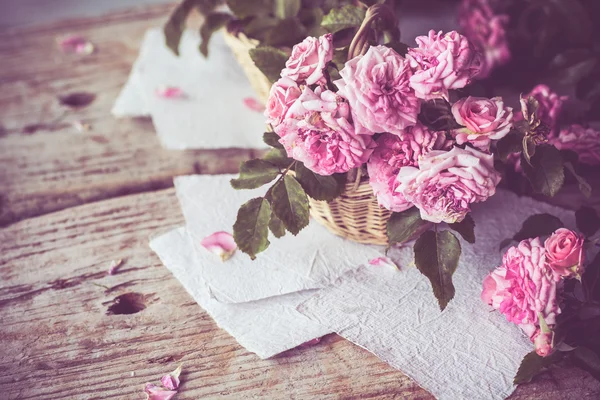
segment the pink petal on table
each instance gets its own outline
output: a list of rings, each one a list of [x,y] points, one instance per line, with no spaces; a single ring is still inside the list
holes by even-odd
[[[177,369],[161,378],[161,382],[162,386],[166,388],[166,389],[173,390],[177,389],[179,387],[180,381],[179,377],[181,373],[182,368],[182,364],[180,364]]]
[[[146,395],[146,400],[171,400],[176,393],[177,395],[177,391],[166,390],[158,386],[153,384],[147,383],[145,387],[144,391]]]
[[[156,96],[167,99],[181,98],[185,97],[185,94],[182,89],[181,89],[177,87],[163,86],[159,86],[155,91]]]
[[[88,55],[93,53],[95,49],[94,45],[92,43],[82,36],[76,35],[70,35],[59,40],[58,43],[64,53],[74,53]]]
[[[394,262],[389,259],[385,257],[379,257],[369,261],[370,266],[371,265],[378,266],[389,266],[399,270],[399,268]]]
[[[208,236],[201,241],[201,245],[213,253],[221,257],[222,261],[226,261],[228,259],[233,255],[237,248],[237,246],[232,235],[227,232],[221,231],[212,234]]]
[[[251,97],[247,97],[243,99],[244,104],[250,109],[254,111],[262,113],[265,109],[264,105],[257,100],[257,99]]]
[[[122,264],[123,264],[123,260],[121,259],[117,260],[113,260],[110,265],[109,267],[108,274],[110,275],[114,275]]]

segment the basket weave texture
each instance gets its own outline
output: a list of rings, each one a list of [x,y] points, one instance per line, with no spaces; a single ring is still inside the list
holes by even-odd
[[[249,38],[240,32],[235,36],[225,30],[225,41],[232,51],[235,57],[249,80],[257,95],[260,101],[265,105],[268,98],[270,90],[272,84],[260,70],[255,65],[249,54],[249,51],[257,46],[259,42],[257,40]]]
[[[330,202],[320,201],[309,198],[311,216],[330,231],[335,234],[358,243],[382,245],[388,245],[386,228],[387,222],[391,214],[390,210],[380,207],[367,178],[363,178],[357,186],[355,182],[347,182],[344,193]],[[236,37],[229,32],[225,32],[225,40],[231,49],[261,101],[265,104],[269,95],[271,83],[255,65],[249,54],[249,50],[258,46],[258,41],[250,39],[240,32]]]

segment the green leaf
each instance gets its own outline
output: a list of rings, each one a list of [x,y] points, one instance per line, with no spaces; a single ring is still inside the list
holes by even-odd
[[[302,229],[308,225],[309,221],[309,205],[308,198],[298,181],[289,175],[286,175],[283,180],[278,182],[272,189],[271,194],[272,199],[271,202],[274,213],[283,223],[286,229],[291,232],[295,237]]]
[[[400,55],[404,57],[407,53],[410,47],[406,44],[402,42],[396,40],[388,42],[383,45],[390,48],[391,48],[395,51]]]
[[[269,224],[269,228],[270,230],[276,238],[280,238],[284,236],[286,232],[285,228],[282,221],[273,213],[272,212],[271,217]]]
[[[267,15],[271,13],[274,9],[274,0],[226,0],[226,4],[230,9],[239,19],[243,19],[248,17],[257,16]]]
[[[535,154],[531,158],[531,166],[522,154],[522,167],[525,174],[530,182],[533,189],[537,192],[550,197],[554,196],[561,188],[564,182],[564,169],[562,158],[560,152],[554,147],[550,145],[541,145],[536,148]]]
[[[415,207],[411,207],[411,208],[402,212],[393,212],[387,223],[386,231],[388,239],[388,245],[391,246],[398,243],[404,243],[415,238],[415,236],[428,222],[421,219],[419,209]]]
[[[506,160],[510,154],[521,152],[523,148],[522,145],[523,138],[523,134],[517,130],[513,129],[505,136],[496,143],[496,148],[498,157],[502,160]]]
[[[420,114],[417,116],[420,122],[429,128],[435,131],[443,131],[464,128],[456,122],[451,111],[451,106],[445,99],[434,99],[422,103]]]
[[[550,62],[549,69],[556,78],[556,80],[565,85],[574,85],[589,75],[597,64],[598,60],[594,53],[587,49],[569,49],[564,52],[556,55],[552,61]]]
[[[475,243],[475,232],[474,234],[475,223],[470,214],[467,214],[463,221],[457,223],[449,224],[448,225],[451,229],[457,232],[462,236],[464,240],[471,244]]]
[[[575,212],[576,223],[578,230],[582,232],[586,237],[590,237],[594,235],[600,228],[600,218],[597,213],[596,210],[590,207],[583,206]]]
[[[513,383],[518,384],[530,382],[531,380],[545,368],[563,358],[561,352],[556,352],[546,357],[540,357],[534,350],[524,357],[514,378]]]
[[[275,15],[281,19],[285,19],[297,16],[301,8],[301,0],[275,0]]]
[[[250,56],[259,70],[272,82],[276,82],[280,77],[281,70],[283,69],[288,58],[285,52],[273,47],[267,46],[260,46],[249,51]]]
[[[430,230],[423,233],[414,244],[415,264],[418,270],[430,280],[434,294],[438,301],[441,310],[444,310],[450,300],[454,297],[455,291],[452,281],[452,276],[458,266],[461,250],[460,243],[456,237],[449,231],[435,232]]]
[[[267,152],[263,158],[266,161],[280,168],[286,168],[290,166],[294,161],[293,159],[287,157],[287,152],[283,149],[272,149]]]
[[[513,240],[520,241],[527,239],[549,235],[558,229],[564,227],[564,225],[560,219],[548,213],[543,213],[541,214],[536,214],[531,216],[524,221],[520,230],[513,236]]]
[[[344,191],[346,183],[346,174],[336,174],[328,176],[323,176],[315,173],[307,168],[301,163],[297,162],[295,168],[296,174],[296,178],[299,182],[307,194],[312,198],[316,200],[330,201],[339,196]]]
[[[576,172],[571,162],[564,162],[564,168],[570,172],[578,182],[578,187],[581,192],[586,198],[590,198],[592,193],[592,188],[590,184],[582,177],[578,174]]]
[[[280,138],[276,133],[271,131],[268,131],[263,134],[263,139],[264,143],[274,148],[280,149],[284,149],[284,146],[279,142]]]
[[[326,15],[322,18],[321,26],[328,30],[330,33],[335,33],[341,30],[353,27],[359,27],[364,19],[365,15],[365,9],[351,5],[346,5],[341,8],[337,8],[333,9]]]
[[[276,166],[264,160],[258,159],[254,159],[244,162],[242,162],[240,166],[240,173],[239,178],[230,180],[231,186],[235,189],[254,189],[272,181],[279,175],[280,171]]]
[[[302,41],[307,35],[306,29],[297,18],[288,18],[288,19],[282,20],[274,27],[266,33],[264,44],[277,47],[282,46],[292,47],[294,45]]]
[[[582,277],[582,283],[587,302],[591,302],[596,301],[596,302],[600,301],[600,253],[598,253],[592,261],[588,264]]]
[[[263,198],[255,198],[250,200],[241,206],[238,212],[236,221],[233,227],[233,233],[234,239],[240,250],[246,254],[250,255],[251,259],[255,259],[257,254],[265,250],[269,245],[268,234],[271,211],[271,208],[268,201]]]
[[[262,42],[264,41],[269,30],[276,26],[279,22],[279,19],[274,17],[268,16],[259,16],[261,17],[250,18],[245,24],[243,28],[243,32],[249,37],[257,39]]]
[[[179,45],[182,33],[185,28],[188,16],[192,9],[196,8],[203,14],[205,15],[211,12],[218,5],[219,1],[217,0],[183,0],[173,11],[164,27],[165,42],[167,46],[174,54],[179,55]]]
[[[322,9],[318,7],[308,8],[302,7],[299,13],[298,12],[298,17],[302,24],[310,30],[316,27],[320,27],[322,20],[324,16],[324,13]]]
[[[232,18],[231,14],[221,13],[216,13],[211,13],[206,16],[204,23],[200,29],[200,33],[201,41],[199,48],[201,53],[206,57],[208,56],[208,47],[210,39],[214,33],[226,25]]]
[[[594,351],[589,348],[583,347],[577,347],[573,352],[573,358],[576,364],[583,369],[590,373],[595,379],[600,380],[600,357]]]

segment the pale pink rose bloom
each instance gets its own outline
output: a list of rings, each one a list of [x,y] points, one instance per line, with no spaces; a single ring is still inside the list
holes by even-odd
[[[412,203],[420,210],[421,218],[428,221],[436,223],[444,222],[449,223],[461,222],[470,210],[470,204],[484,201],[489,197],[495,194],[496,187],[501,179],[500,174],[493,167],[493,156],[469,147],[462,149],[454,146],[450,151],[436,150],[431,151],[419,159],[417,168],[408,166],[401,168],[397,177],[399,184],[396,190],[404,196],[406,200]]]
[[[512,108],[505,106],[501,97],[495,97],[491,99],[468,96],[470,97],[459,99],[452,107],[452,113],[457,123],[465,127],[452,131],[458,145],[469,142],[481,150],[488,151],[490,147],[491,140],[498,140],[506,136],[512,127],[513,113]]]
[[[506,64],[511,58],[506,29],[509,19],[508,15],[495,13],[488,0],[463,0],[459,7],[458,20],[462,32],[470,41],[483,55],[483,60],[480,73],[476,77],[481,79],[489,76],[492,70],[499,66]]]
[[[281,137],[280,142],[284,146],[289,157],[302,162],[307,168],[320,175],[328,175],[346,172],[363,164],[369,159],[375,145],[370,136],[356,134],[350,115],[350,109],[346,100],[332,91],[324,90],[320,87],[313,92],[307,85],[298,99],[288,110],[287,117],[275,128],[275,132]]]
[[[560,312],[557,297],[559,283],[554,278],[553,272],[548,266],[546,260],[546,251],[539,238],[523,240],[516,246],[509,248],[503,257],[502,264],[493,271],[485,278],[483,283],[482,300],[505,315],[508,321],[515,323],[526,333],[534,344],[538,353],[542,356],[548,355],[552,349],[552,338],[551,329],[556,323],[556,317]]]
[[[551,236],[547,238],[544,244],[546,251],[546,259],[551,269],[557,274],[558,278],[580,277],[584,271],[584,267],[583,263],[585,258],[583,246],[584,240],[584,236],[565,228],[560,228],[554,232]]]
[[[178,392],[174,390],[167,390],[154,384],[146,383],[144,391],[146,395],[146,400],[171,400]]]
[[[296,82],[288,77],[282,77],[272,85],[264,113],[267,124],[270,124],[274,127],[281,123],[281,122],[286,116],[287,112],[292,104],[300,97],[301,91]]]
[[[201,240],[200,244],[206,249],[214,254],[218,255],[222,261],[228,260],[235,252],[237,248],[237,244],[235,242],[233,237],[229,232],[220,231],[212,234],[208,236]]]
[[[386,132],[401,135],[403,129],[416,123],[420,108],[420,101],[415,95],[409,84],[409,79],[412,74],[408,61],[401,56],[392,49],[384,46],[372,46],[365,55],[356,57],[348,61],[340,72],[342,79],[334,82],[339,89],[338,93],[348,99],[358,134],[369,134]]]
[[[467,38],[454,31],[445,34],[441,31],[437,33],[431,29],[428,36],[420,36],[416,38],[418,48],[409,49],[407,56],[414,74],[410,79],[411,86],[415,91],[417,97],[427,100],[442,97],[448,100],[448,89],[459,89],[465,87],[479,72],[482,60],[481,55],[470,43]]]
[[[377,146],[367,163],[367,168],[370,180],[370,184],[378,200],[380,206],[395,212],[401,212],[413,206],[413,204],[407,201],[402,194],[396,191],[399,184],[396,178],[400,169],[405,166],[416,166],[420,157],[432,150],[443,148],[445,141],[445,132],[433,132],[419,123],[413,126],[405,129],[401,137],[388,133],[382,134],[376,141]]]
[[[281,72],[281,77],[287,77],[299,83],[306,83],[307,85],[320,84],[326,84],[327,82],[323,72],[327,65],[333,58],[333,52],[332,35],[329,33],[318,38],[308,37],[298,44],[294,46],[290,57],[286,62],[285,67]]]
[[[580,125],[573,125],[562,129],[556,137],[549,139],[549,143],[553,145],[560,150],[571,150],[578,154],[578,159],[581,163],[593,166],[600,165],[600,131],[590,128],[586,128]]]

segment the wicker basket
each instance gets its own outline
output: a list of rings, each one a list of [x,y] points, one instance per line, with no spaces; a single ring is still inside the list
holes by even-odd
[[[271,82],[266,77],[255,65],[249,54],[249,51],[258,45],[258,41],[254,39],[249,38],[240,32],[235,36],[227,31],[225,31],[224,37],[227,44],[231,49],[238,62],[243,69],[246,75],[257,94],[260,101],[265,105],[268,98],[271,86]]]

